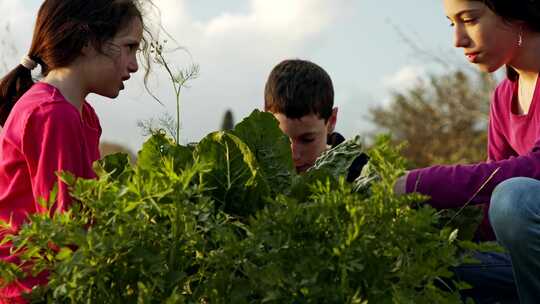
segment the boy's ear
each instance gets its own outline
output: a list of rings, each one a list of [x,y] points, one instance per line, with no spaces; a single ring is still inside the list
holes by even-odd
[[[328,120],[327,125],[327,132],[328,134],[332,134],[334,132],[337,121],[338,109],[339,108],[335,107],[332,109],[332,113]]]

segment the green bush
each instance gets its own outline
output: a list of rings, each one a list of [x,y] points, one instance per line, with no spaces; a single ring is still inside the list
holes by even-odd
[[[457,240],[457,231],[447,227],[439,228],[439,217],[435,210],[426,206],[417,207],[425,198],[418,195],[394,196],[392,188],[395,179],[403,173],[404,162],[387,137],[382,137],[368,153],[371,159],[361,177],[351,185],[344,181],[347,168],[362,148],[355,138],[324,154],[314,168],[304,175],[297,175],[294,171],[288,138],[280,131],[272,115],[256,111],[233,130],[213,133],[194,146],[180,146],[163,134],[157,133],[147,141],[139,153],[137,165],[130,165],[126,155],[118,154],[107,157],[95,165],[98,180],[81,180],[64,173],[64,178],[72,187],[72,195],[78,201],[66,213],[30,215],[30,220],[17,235],[5,238],[20,249],[21,265],[0,264],[0,275],[6,279],[29,274],[23,271],[23,262],[31,262],[34,274],[50,270],[49,285],[34,290],[32,298],[58,303],[460,303],[458,292],[443,287],[452,283],[450,268],[466,260],[460,249],[473,247],[471,243]]]

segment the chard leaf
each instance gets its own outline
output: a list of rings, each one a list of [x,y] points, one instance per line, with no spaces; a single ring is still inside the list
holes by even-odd
[[[235,127],[232,133],[242,140],[250,149],[254,155],[260,167],[260,174],[268,183],[273,193],[279,193],[283,192],[290,187],[295,171],[293,164],[289,138],[279,129],[279,124],[272,114],[255,110],[250,116],[245,119]]]
[[[178,145],[163,133],[156,133],[144,143],[142,149],[138,154],[138,167],[148,171],[152,171],[161,166],[165,156],[174,160],[174,167],[178,170],[186,168],[189,165],[193,163],[192,149],[187,147]]]
[[[208,165],[208,171],[202,174],[202,181],[208,189],[211,189],[212,197],[223,207],[226,212],[230,212],[237,215],[246,215],[251,214],[262,207],[262,198],[270,193],[268,185],[262,177],[260,168],[254,155],[246,144],[236,136],[232,134],[224,132],[216,132],[209,135],[198,144],[195,149],[195,155],[204,163]]]
[[[317,159],[313,167],[308,170],[309,171],[325,170],[335,178],[337,179],[341,176],[347,176],[349,168],[357,157],[363,152],[363,149],[360,138],[361,137],[357,136],[349,140],[347,140],[333,148],[326,151]]]
[[[111,175],[114,179],[118,179],[121,175],[132,168],[129,161],[129,156],[124,153],[116,153],[114,154],[108,155],[102,159],[95,162],[94,165],[94,170],[98,176]]]

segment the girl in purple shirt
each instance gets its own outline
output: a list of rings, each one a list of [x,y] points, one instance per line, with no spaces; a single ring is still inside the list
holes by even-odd
[[[540,67],[540,0],[443,0],[445,12],[454,29],[454,46],[463,49],[465,57],[482,71],[491,73],[505,65],[507,70],[507,77],[495,90],[491,103],[488,136],[488,162],[470,165],[436,166],[411,171],[395,183],[396,193],[419,192],[430,196],[430,204],[437,208],[453,208],[462,206],[472,199],[472,204],[484,204],[485,218],[478,232],[482,240],[497,240],[508,250],[508,254],[485,253],[477,255],[483,265],[465,265],[456,269],[457,276],[473,285],[471,293],[478,302],[489,303],[511,295],[516,285],[521,303],[536,303],[540,290],[540,181],[540,151],[540,92],[538,78]]]

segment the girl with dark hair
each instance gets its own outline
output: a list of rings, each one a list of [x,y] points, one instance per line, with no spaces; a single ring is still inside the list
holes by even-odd
[[[0,81],[0,124],[3,128],[0,134],[0,219],[10,225],[0,230],[0,240],[7,234],[16,233],[29,214],[39,212],[60,212],[69,207],[70,199],[66,185],[56,176],[57,172],[66,171],[83,178],[95,178],[92,163],[100,158],[98,147],[101,129],[98,117],[86,99],[88,94],[93,93],[115,99],[124,87],[123,82],[138,70],[137,53],[141,46],[144,29],[140,3],[136,0],[46,0],[39,9],[30,50],[18,66]],[[33,286],[46,283],[46,273],[37,277],[16,282],[0,290],[0,303],[24,303],[22,294],[30,291]],[[58,184],[58,193],[52,210],[46,210],[38,203],[42,199],[48,201],[50,192]],[[0,259],[6,262],[17,262],[17,257],[11,253],[11,245],[0,245]],[[34,83],[31,71],[41,66],[42,81]]]
[[[540,294],[540,182],[535,179],[540,179],[540,91],[538,77],[540,70],[540,0],[443,0],[446,15],[454,29],[454,43],[456,47],[463,49],[465,57],[482,71],[491,73],[505,65],[507,69],[507,78],[500,83],[494,92],[491,104],[488,134],[488,161],[471,165],[437,166],[410,171],[406,176],[398,180],[395,186],[396,193],[419,192],[430,196],[430,204],[437,208],[458,208],[470,201],[474,204],[484,204],[485,217],[477,235],[479,240],[497,240],[508,250],[508,254],[485,253],[477,255],[481,265],[466,265],[456,268],[455,272],[458,277],[470,283],[474,287],[470,292],[479,303],[490,303],[512,293],[516,285],[521,303],[536,303]]]

